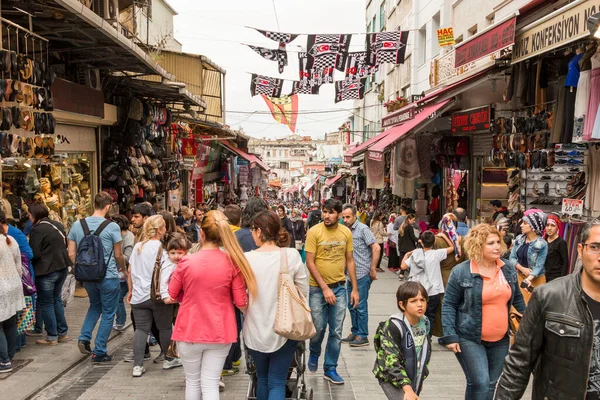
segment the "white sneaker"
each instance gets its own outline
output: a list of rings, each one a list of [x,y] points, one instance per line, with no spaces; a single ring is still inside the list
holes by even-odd
[[[224,384],[222,377],[219,382],[219,391],[221,392],[225,390],[225,382]]]
[[[180,358],[174,358],[170,360],[165,359],[163,362],[163,366],[162,368],[166,370],[171,369],[182,366],[182,362],[181,362]]]
[[[144,366],[134,366],[132,376],[135,377],[140,377],[145,373],[146,369]]]

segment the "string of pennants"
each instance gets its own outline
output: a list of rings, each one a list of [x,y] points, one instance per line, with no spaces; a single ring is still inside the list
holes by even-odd
[[[402,64],[404,61],[409,31],[395,31],[389,32],[367,33],[365,47],[367,51],[349,52],[352,34],[309,34],[307,41],[307,51],[298,53],[299,71],[299,80],[292,81],[292,89],[290,95],[303,94],[318,94],[321,84],[335,84],[335,102],[360,99],[364,97],[366,78],[378,71],[380,66],[385,63]],[[279,74],[283,72],[288,63],[286,46],[300,35],[287,33],[273,32],[255,29],[260,33],[279,44],[278,49],[272,49],[250,45],[246,45],[264,58],[278,63]],[[283,97],[282,92],[284,80],[252,73],[251,88],[251,96],[262,95],[271,98]],[[334,76],[335,69],[345,73],[344,79],[335,81]]]

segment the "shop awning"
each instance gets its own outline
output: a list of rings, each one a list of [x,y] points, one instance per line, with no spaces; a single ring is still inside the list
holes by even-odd
[[[229,150],[246,160],[253,166],[257,166],[263,169],[264,171],[269,172],[270,168],[265,164],[257,157],[253,155],[247,153],[236,147],[228,141],[224,140],[218,142]]]
[[[382,133],[383,137],[374,145],[369,150],[369,158],[376,160],[383,160],[383,153],[387,147],[393,144],[403,136],[418,127],[422,127],[430,118],[431,115],[453,104],[453,99],[450,99],[428,106],[424,108],[410,120],[403,124],[389,129]]]
[[[109,79],[115,83],[115,94],[129,94],[133,90],[137,94],[143,97],[153,98],[161,102],[185,105],[188,104],[201,107],[204,111],[207,107],[206,102],[199,96],[189,91],[183,83],[167,81],[159,82],[137,79],[133,77],[121,76],[111,76]]]
[[[316,182],[310,182],[304,189],[304,193],[307,194],[308,194],[313,187],[314,187],[315,183]]]
[[[336,183],[336,182],[342,178],[342,176],[341,175],[337,175],[333,177],[326,180],[325,185],[327,187],[329,187]]]
[[[344,161],[348,163],[352,163],[352,157],[353,157],[365,151],[372,145],[378,141],[382,138],[382,135],[386,132],[383,132],[371,138],[344,154]]]

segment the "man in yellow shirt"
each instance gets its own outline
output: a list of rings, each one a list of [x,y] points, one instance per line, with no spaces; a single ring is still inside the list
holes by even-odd
[[[350,302],[353,307],[358,306],[359,298],[355,265],[353,255],[352,232],[345,226],[338,223],[342,209],[342,204],[339,200],[329,199],[324,204],[322,210],[322,222],[314,226],[308,231],[305,245],[307,266],[310,272],[310,293],[309,300],[313,320],[316,330],[316,334],[310,341],[310,354],[307,368],[314,373],[318,367],[318,360],[321,353],[321,345],[329,323],[329,335],[325,351],[324,372],[324,378],[334,384],[343,384],[344,380],[339,376],[336,370],[341,347],[341,338],[348,299],[345,284],[347,271],[352,287]]]

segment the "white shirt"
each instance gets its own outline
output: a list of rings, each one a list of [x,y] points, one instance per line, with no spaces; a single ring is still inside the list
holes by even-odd
[[[407,260],[406,263],[410,268],[409,281],[418,281],[425,287],[429,296],[436,295],[444,293],[444,287],[441,272],[440,262],[446,259],[448,254],[446,249],[428,250],[430,251],[425,252],[421,249],[416,249]]]
[[[135,245],[129,260],[132,285],[132,293],[131,304],[139,304],[151,299],[150,295],[153,272],[159,247],[161,243],[159,240],[151,240],[145,243],[140,242]],[[160,288],[162,299],[169,297],[168,290],[168,285],[171,275],[177,265],[172,263],[168,257],[167,253],[163,248],[163,254],[161,260],[161,283]],[[138,250],[143,245],[141,253]]]
[[[389,239],[393,242],[397,244],[398,242],[398,230],[394,230],[393,227],[394,227],[394,223],[389,222],[387,226],[387,233],[390,233]]]
[[[271,353],[277,351],[286,343],[287,339],[275,333],[274,328],[278,299],[278,287],[281,257],[279,251],[267,252],[254,251],[244,253],[255,275],[258,287],[258,297],[254,299],[251,295],[244,321],[243,334],[245,344],[251,349],[265,353]],[[308,298],[308,279],[307,270],[301,259],[299,252],[292,248],[287,248],[288,264],[288,271],[298,290]]]

